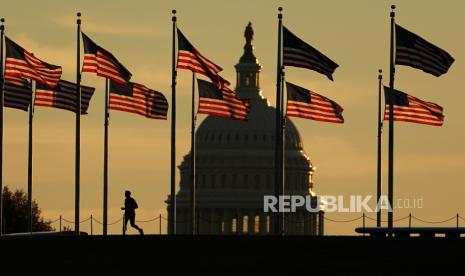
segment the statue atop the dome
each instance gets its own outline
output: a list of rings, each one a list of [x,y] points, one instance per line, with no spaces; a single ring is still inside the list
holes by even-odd
[[[246,40],[246,44],[244,46],[244,53],[240,59],[240,63],[257,63],[256,58],[253,53],[253,47],[252,42],[254,33],[251,22],[249,22],[244,32],[244,36]]]
[[[253,23],[249,22],[246,28],[244,34],[245,39],[246,37],[246,44],[251,44],[251,42],[253,39],[254,31],[253,33],[252,24]]]

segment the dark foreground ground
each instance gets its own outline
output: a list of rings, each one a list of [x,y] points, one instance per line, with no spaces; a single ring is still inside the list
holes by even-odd
[[[174,237],[162,236],[107,236],[84,236],[80,237],[64,236],[28,236],[24,237],[5,237],[0,239],[0,276],[17,275],[424,275],[438,272],[432,275],[465,275],[465,239],[451,238],[398,238],[342,237],[278,237],[228,236],[178,236]]]

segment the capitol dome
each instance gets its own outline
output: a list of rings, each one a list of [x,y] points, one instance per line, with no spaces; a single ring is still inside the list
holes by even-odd
[[[197,233],[202,234],[271,234],[272,213],[263,213],[263,195],[274,195],[275,149],[275,110],[261,94],[259,79],[261,67],[254,55],[252,46],[253,30],[250,22],[245,31],[246,43],[244,47],[244,53],[235,67],[237,72],[236,89],[239,98],[250,100],[250,110],[247,123],[210,115],[198,126],[195,137],[196,141],[195,177]],[[303,148],[301,136],[292,121],[287,117],[285,128],[285,194],[298,195],[314,195],[312,177],[314,168]],[[187,153],[179,167],[181,173],[180,188],[176,196],[177,205],[176,234],[190,234],[191,200],[191,154]],[[299,210],[295,213],[285,215],[285,234],[315,235],[323,233],[323,213],[310,213],[305,210]]]

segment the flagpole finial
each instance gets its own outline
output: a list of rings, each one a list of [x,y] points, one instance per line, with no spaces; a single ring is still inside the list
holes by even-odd
[[[176,12],[178,12],[174,9],[173,8],[172,13],[173,17],[172,15],[172,21],[175,22],[176,20]]]
[[[3,18],[0,19],[1,25],[0,26],[0,30],[4,30],[4,25],[5,19]]]
[[[79,12],[77,12],[77,18],[78,16],[77,23],[77,24],[81,24],[81,21],[80,16],[81,18],[81,13]]]
[[[379,74],[378,79],[380,79],[381,81],[382,77],[382,69],[380,69],[378,70]]]
[[[391,5],[391,11],[390,16],[393,17],[395,16],[395,11],[394,11],[396,7],[395,5]]]
[[[281,19],[282,17],[282,12],[283,8],[282,7],[278,7],[278,13],[279,11],[278,16],[278,18]]]

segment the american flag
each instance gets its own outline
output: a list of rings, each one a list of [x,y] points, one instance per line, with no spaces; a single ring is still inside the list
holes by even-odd
[[[221,87],[230,85],[230,83],[218,74],[223,69],[206,58],[195,48],[192,45],[182,33],[178,28],[177,32],[178,38],[178,54],[177,69],[185,69],[205,76],[209,78],[216,84]]]
[[[437,104],[423,101],[398,90],[394,90],[393,105],[394,110],[393,117],[394,121],[400,121],[437,126],[442,126],[444,121],[443,108]],[[384,120],[389,120],[389,103],[390,87],[384,87],[385,99],[386,104],[385,107],[385,113]]]
[[[288,82],[286,82],[287,94],[287,117],[297,117],[319,121],[334,123],[344,123],[343,112],[343,108],[335,102],[325,97],[314,92]]]
[[[168,102],[162,93],[152,90],[141,84],[130,82],[124,85],[119,84],[110,80],[110,91],[109,108],[113,110],[117,110],[141,115],[151,119],[160,119],[167,120]]]
[[[424,71],[437,77],[447,72],[454,61],[454,58],[445,51],[425,40],[419,36],[396,24],[396,52],[395,63],[399,65],[404,65],[413,67]]]
[[[226,117],[236,120],[247,121],[248,117],[249,105],[248,100],[242,100],[238,99],[235,92],[226,87],[220,89],[214,84],[204,80],[198,79],[199,101],[198,114],[208,114],[217,116]]]
[[[55,87],[60,79],[62,72],[62,68],[59,66],[47,63],[37,58],[31,53],[27,51],[7,37],[5,37],[6,47],[5,77],[5,80],[9,78],[18,80],[18,78],[34,80],[38,83],[42,83],[51,87]]]
[[[291,66],[305,68],[315,71],[327,76],[331,80],[333,80],[332,74],[339,65],[334,62],[326,56],[302,40],[291,32],[285,27],[283,27],[283,65],[287,66]]]
[[[98,76],[104,77],[114,81],[121,84],[124,84],[129,81],[132,75],[111,53],[104,49],[99,46],[95,43],[86,35],[82,33],[83,42],[84,46],[84,61],[82,69],[82,72],[94,73]]]
[[[27,81],[22,79],[17,79],[13,82],[9,82],[8,78],[4,84],[4,106],[6,107],[18,109],[25,111],[27,111],[32,101],[32,89]]]
[[[64,80],[60,80],[57,86],[52,89],[45,85],[36,85],[36,90],[34,102],[34,106],[51,107],[68,110],[76,113],[76,96],[77,84]],[[81,114],[87,114],[87,110],[91,99],[93,95],[95,88],[84,86],[81,85]]]

